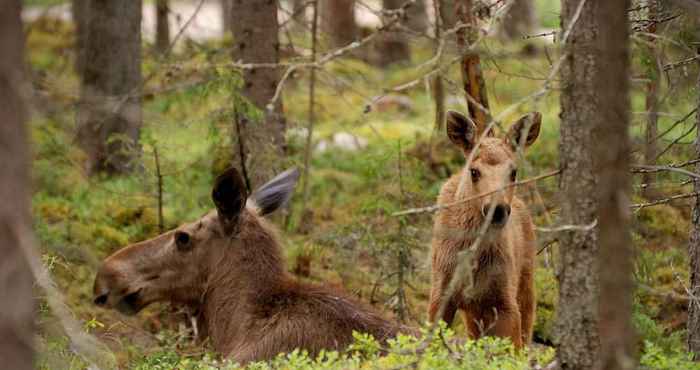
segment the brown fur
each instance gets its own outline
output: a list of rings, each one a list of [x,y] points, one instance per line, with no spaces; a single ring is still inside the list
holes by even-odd
[[[300,348],[315,354],[324,349],[343,349],[353,341],[352,331],[368,333],[381,341],[396,336],[399,331],[410,332],[410,330],[383,318],[377,311],[341,292],[324,285],[309,284],[297,281],[285,269],[282,251],[273,227],[260,216],[254,206],[249,205],[235,218],[238,224],[232,233],[227,232],[217,211],[210,212],[194,223],[187,224],[153,239],[126,247],[106,259],[98,272],[94,288],[96,300],[107,299],[98,303],[133,314],[151,302],[168,301],[187,304],[198,309],[201,331],[208,334],[215,350],[241,363],[270,359],[278,354]],[[189,233],[192,246],[186,251],[178,250],[174,236],[177,231]],[[137,297],[125,298],[135,291]]]
[[[535,252],[535,242],[534,227],[525,204],[516,196],[514,188],[510,187],[505,191],[439,210],[435,220],[432,247],[432,283],[429,308],[429,321],[441,319],[450,325],[457,311],[462,310],[464,322],[471,337],[477,338],[483,335],[491,335],[510,338],[518,349],[531,341],[535,310],[535,299],[533,279]],[[524,128],[521,124],[515,126],[506,140],[489,137],[485,138],[478,147],[470,167],[451,177],[442,187],[437,204],[446,204],[498,189],[510,182],[510,173],[515,167],[515,156],[512,143],[517,142],[519,131]],[[511,213],[502,227],[491,226],[474,254],[473,287],[465,292],[464,277],[456,277],[461,284],[450,297],[444,295],[457,267],[459,252],[471,246],[484,219],[482,208],[492,203],[510,205]],[[463,149],[467,158],[474,147],[475,134],[471,132],[472,126],[458,127],[467,124],[459,113],[450,112],[457,121],[452,123],[451,140]],[[535,115],[537,127],[533,127],[528,134],[525,145],[530,145],[538,135],[533,129],[539,130],[539,116]],[[482,175],[477,182],[472,182],[470,169],[478,169]],[[445,308],[441,317],[437,317],[442,304]],[[459,187],[462,181],[463,187],[460,195]],[[448,133],[450,129],[450,122],[448,118]]]

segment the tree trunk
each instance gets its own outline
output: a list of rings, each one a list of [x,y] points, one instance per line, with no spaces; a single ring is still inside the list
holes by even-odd
[[[600,292],[600,369],[611,370],[630,370],[636,368],[635,347],[636,343],[632,321],[634,283],[633,279],[634,265],[634,250],[629,230],[630,224],[629,197],[631,185],[629,169],[630,162],[629,125],[630,104],[629,95],[629,38],[627,9],[631,6],[629,0],[597,1],[598,32],[606,37],[597,38],[598,65],[604,66],[594,76],[596,91],[599,97],[598,114],[594,121],[597,138],[595,160],[599,169],[598,205]]]
[[[156,0],[156,50],[160,53],[164,53],[168,50],[170,43],[170,32],[168,18],[169,13],[169,9],[168,0]]]
[[[87,21],[88,17],[87,10],[87,0],[72,0],[71,5],[72,18],[75,26],[75,58],[74,69],[76,74],[82,75],[85,57],[85,42],[87,31]]]
[[[222,35],[226,35],[227,32],[231,32],[232,28],[231,23],[233,19],[232,8],[232,0],[221,0],[222,15],[223,19],[222,25],[223,25]]]
[[[476,125],[477,129],[477,134],[480,135],[491,120],[488,98],[485,82],[481,68],[480,57],[476,52],[467,50],[477,39],[477,25],[475,17],[473,13],[473,4],[472,0],[460,0],[455,2],[455,13],[459,21],[469,27],[461,28],[457,35],[457,41],[459,46],[462,51],[461,68],[460,68],[469,115]]]
[[[521,39],[532,32],[535,26],[535,6],[533,0],[514,0],[512,6],[508,9],[501,22],[500,27],[500,34],[504,37],[511,40]]]
[[[410,50],[407,37],[404,33],[397,29],[395,30],[386,30],[380,37],[379,44],[380,48],[379,53],[379,62],[381,66],[386,66],[397,63],[410,62]],[[384,10],[394,10],[399,8],[406,2],[402,0],[383,0],[383,6]]]
[[[658,106],[659,102],[658,93],[660,72],[657,60],[658,55],[656,45],[657,42],[655,37],[650,36],[646,38],[647,45],[644,49],[645,56],[644,61],[648,81],[646,85],[646,110],[647,116],[645,148],[645,164],[652,165],[656,164],[657,148],[658,124]],[[642,190],[643,196],[649,199],[655,198],[654,194],[653,196],[655,183],[657,177],[655,173],[643,173],[643,185]],[[648,10],[648,19],[656,19],[658,16],[658,7],[657,0],[647,0]],[[652,34],[656,34],[656,23],[652,22],[647,29],[647,33]]]
[[[427,32],[428,28],[428,19],[426,5],[426,0],[416,0],[407,10],[406,15],[407,19],[406,24],[410,29],[416,32],[423,33]]]
[[[281,95],[275,103],[273,109],[266,109],[275,94],[280,78],[279,69],[262,68],[246,70],[243,74],[244,84],[242,91],[243,99],[236,99],[234,106],[235,116],[234,157],[237,165],[242,171],[249,189],[257,187],[272,177],[283,165],[285,121],[282,112]],[[234,0],[232,10],[236,17],[232,21],[232,27],[235,43],[233,53],[235,59],[239,59],[246,63],[277,63],[279,56],[277,1]]]
[[[356,40],[358,33],[354,12],[355,0],[324,0],[319,3],[321,11],[321,29],[325,35],[329,36],[329,48],[337,48],[347,45]]]
[[[33,277],[21,246],[22,233],[30,232],[32,225],[30,217],[30,188],[28,136],[25,124],[26,116],[21,92],[26,89],[24,85],[23,58],[24,39],[20,15],[21,11],[21,0],[7,0],[0,2],[0,74],[0,116],[3,120],[0,126],[0,197],[3,201],[0,211],[0,281],[0,300],[3,309],[0,315],[0,357],[4,369],[30,370],[34,368],[34,302],[32,294]]]
[[[593,135],[594,124],[598,116],[597,95],[593,83],[593,77],[597,72],[596,62],[592,55],[597,35],[594,11],[594,2],[587,0],[563,47],[566,56],[561,68],[561,78],[563,86],[560,97],[561,103],[561,135],[559,149],[561,174],[560,178],[561,222],[567,225],[591,225],[596,218],[596,177],[594,173],[593,150],[595,143]],[[599,348],[598,323],[597,235],[594,230],[563,231],[559,237],[560,259],[558,275],[559,285],[559,301],[555,328],[558,362],[561,369],[593,369]],[[581,0],[562,0],[561,18],[563,31],[569,29]]]
[[[88,18],[85,39],[85,60],[91,61],[84,65],[81,84],[81,101],[78,112],[78,124],[77,141],[87,154],[87,169],[90,174],[100,171],[111,173],[126,173],[135,166],[134,160],[138,155],[138,141],[142,118],[141,105],[141,0],[124,1],[88,0],[87,5]]]
[[[700,297],[700,197],[696,197],[692,214],[692,226],[689,240],[690,280],[690,297]],[[689,351],[693,352],[696,361],[700,360],[700,301],[697,299],[690,299],[689,303],[687,328],[688,336],[688,345]],[[696,120],[697,134],[695,144],[695,148],[696,158],[700,158],[700,109],[696,114]],[[694,192],[700,192],[700,180],[694,177]],[[695,173],[700,173],[700,163],[695,164]],[[700,89],[700,73],[697,80],[697,88]],[[700,96],[699,94],[697,104],[698,108],[700,108]],[[700,46],[696,51],[697,55],[700,55]]]

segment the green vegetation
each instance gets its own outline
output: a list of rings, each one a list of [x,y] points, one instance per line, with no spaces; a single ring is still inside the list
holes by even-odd
[[[132,176],[117,178],[86,178],[82,169],[83,154],[72,144],[77,82],[70,63],[71,28],[58,21],[41,21],[32,25],[27,48],[36,84],[51,102],[32,118],[35,192],[33,202],[36,229],[45,262],[70,308],[86,330],[106,342],[124,368],[140,370],[238,368],[208,353],[209,349],[193,342],[182,318],[158,304],[131,319],[92,306],[91,287],[97,262],[118,248],[159,234],[154,149],[159,152],[164,180],[164,222],[166,230],[197,217],[212,207],[209,197],[212,178],[228,163],[232,98],[240,84],[238,74],[221,66],[229,60],[229,41],[187,45],[164,63],[146,54],[143,75],[154,74],[144,90],[158,92],[145,98],[140,171]],[[390,215],[394,211],[433,204],[446,172],[430,170],[427,154],[434,114],[430,96],[422,84],[405,92],[413,106],[405,111],[392,108],[382,112],[365,108],[370,98],[421,75],[415,68],[401,66],[386,72],[356,60],[344,59],[328,64],[321,75],[329,80],[317,89],[318,119],[314,141],[328,140],[336,132],[347,132],[365,138],[369,144],[361,151],[333,149],[315,154],[312,161],[310,214],[299,220],[300,197],[295,197],[290,218],[282,222],[291,270],[299,255],[310,261],[310,280],[340,284],[363,299],[396,315],[396,250],[402,245],[410,248],[407,291],[409,323],[419,325],[425,318],[429,280],[429,246],[432,215],[424,214],[397,218]],[[635,320],[639,333],[642,366],[651,369],[698,369],[684,351],[684,302],[676,300],[683,295],[687,273],[685,249],[689,216],[688,207],[672,204],[644,209],[635,214],[635,242],[638,248],[637,279],[645,287],[638,290]],[[414,364],[419,369],[528,369],[535,363],[544,365],[552,359],[553,349],[540,346],[517,355],[505,341],[490,338],[458,344],[450,341],[465,337],[459,324],[454,332],[445,331],[445,343],[437,337],[429,345],[411,338],[398,338],[383,355],[377,343],[361,334],[348,353],[327,352],[313,360],[300,352],[282,355],[271,363],[252,364],[250,369],[395,369]],[[492,109],[497,112],[539,89],[551,65],[543,53],[522,58],[518,45],[505,46],[489,40],[486,49],[503,51],[503,56],[484,59]],[[559,101],[555,89],[538,101],[526,103],[503,121],[505,128],[519,115],[535,109],[542,112],[544,125],[539,140],[527,154],[523,179],[557,167]],[[535,338],[549,345],[555,340],[552,329],[557,304],[556,243],[548,265],[542,252],[537,269],[538,310]],[[45,304],[41,312],[41,368],[85,369],[87,363],[73,352],[65,333],[60,330]],[[300,166],[303,161],[303,139],[297,132],[306,125],[308,98],[305,71],[301,71],[283,97],[289,125],[289,161]],[[556,178],[538,183],[539,197],[526,190],[520,193],[530,203],[537,225],[549,226],[556,221]],[[674,114],[660,117],[660,130],[667,128],[692,105],[695,97],[678,93],[663,109]],[[449,145],[441,143],[436,153],[442,168],[454,174],[462,162],[461,155]],[[680,175],[659,175],[660,195],[689,191]],[[689,150],[675,149],[664,155],[663,161],[680,162],[688,158]],[[558,9],[539,15],[545,27],[558,27]],[[458,84],[449,88],[449,107],[460,108],[461,94]],[[414,60],[428,59],[432,46],[416,42]],[[633,97],[636,112],[643,110],[643,91],[637,88]],[[671,130],[667,137],[674,138],[686,131],[690,121]],[[558,0],[540,0],[538,4],[554,10]],[[458,71],[452,68],[448,77],[459,82]]]

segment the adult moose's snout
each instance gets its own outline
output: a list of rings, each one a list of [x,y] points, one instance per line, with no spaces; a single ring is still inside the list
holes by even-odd
[[[509,204],[496,204],[493,211],[493,215],[491,219],[491,225],[498,227],[502,227],[506,224],[511,213],[511,208]],[[483,206],[482,211],[482,216],[486,217],[492,205],[491,203],[488,203]]]

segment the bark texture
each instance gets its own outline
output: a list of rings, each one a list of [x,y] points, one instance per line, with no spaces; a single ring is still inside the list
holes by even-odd
[[[629,194],[631,187],[629,168],[630,163],[629,116],[630,107],[629,92],[629,39],[627,10],[630,6],[630,0],[597,1],[596,17],[600,34],[606,36],[597,38],[597,57],[599,65],[603,66],[594,77],[596,90],[599,96],[598,114],[596,121],[596,162],[599,166],[598,207],[600,287],[600,348],[599,369],[612,370],[636,369],[635,347],[636,343],[632,321],[633,293],[636,287],[633,280],[634,264],[634,250],[629,230],[630,223]]]
[[[169,7],[168,0],[156,0],[156,50],[161,53],[167,52],[170,42],[170,32],[168,20],[169,11]]]
[[[34,306],[32,294],[33,279],[20,243],[23,233],[31,231],[30,208],[30,187],[28,137],[25,124],[26,118],[22,95],[24,81],[23,64],[23,44],[24,40],[20,16],[21,0],[8,0],[0,2],[0,83],[0,116],[3,120],[0,126],[0,197],[3,203],[0,207],[0,300],[0,358],[4,369],[28,370],[33,369],[34,345]]]
[[[500,34],[505,38],[513,40],[520,39],[524,36],[531,33],[535,26],[536,17],[535,16],[534,0],[514,0],[512,5],[504,16],[500,25]]]
[[[74,23],[75,31],[75,42],[74,46],[75,50],[75,58],[74,67],[76,74],[80,75],[83,69],[85,57],[85,41],[87,33],[87,21],[88,17],[87,10],[87,0],[71,0],[71,6],[72,18]]]
[[[561,223],[575,225],[590,225],[596,218],[596,177],[594,173],[593,148],[596,144],[593,137],[594,124],[598,116],[597,96],[592,78],[598,71],[593,50],[598,33],[595,20],[593,1],[586,1],[578,19],[574,24],[564,46],[565,59],[561,68],[561,78],[563,86],[561,93],[561,135],[559,148],[560,166]],[[560,258],[558,275],[559,287],[559,302],[555,327],[555,338],[558,349],[557,357],[560,369],[592,369],[595,365],[595,358],[599,348],[598,323],[598,298],[597,236],[594,230],[563,231],[559,236]],[[563,0],[561,13],[562,29],[569,30],[581,0]]]
[[[234,103],[235,119],[234,126],[234,158],[236,166],[241,169],[249,189],[257,187],[274,176],[284,164],[282,160],[285,145],[284,134],[286,125],[282,112],[281,96],[271,111],[267,107],[275,94],[276,88],[280,80],[279,69],[263,68],[246,70],[243,74],[244,82],[242,93],[243,99],[236,99]],[[277,63],[279,59],[278,25],[277,14],[277,0],[234,0],[232,11],[235,16],[231,23],[235,42],[234,51],[234,59],[238,59],[246,63]]]
[[[700,197],[696,197],[694,202],[692,216],[692,227],[690,232],[689,245],[690,275],[690,288],[691,292],[690,296],[695,297],[700,296]],[[688,334],[688,345],[689,351],[693,352],[695,360],[700,360],[700,302],[696,299],[691,299],[689,303],[687,330]],[[695,143],[696,158],[700,158],[700,134],[697,135]],[[694,178],[694,192],[700,192],[700,180]],[[696,115],[696,126],[700,130],[700,109]],[[700,163],[695,164],[695,172],[700,174]],[[697,80],[697,88],[700,89],[700,73]],[[697,103],[700,108],[700,94]],[[700,47],[695,53],[700,54]]]
[[[463,28],[457,33],[457,41],[459,46],[462,51],[461,68],[460,68],[466,100],[470,117],[475,123],[477,128],[477,135],[480,135],[491,120],[489,105],[485,82],[481,68],[480,57],[476,52],[468,51],[469,46],[476,42],[478,29],[475,17],[473,13],[473,4],[472,0],[459,0],[455,2],[455,12],[459,21],[469,27]]]
[[[342,47],[356,40],[359,34],[355,19],[354,6],[355,8],[355,0],[325,0],[319,2],[321,13],[321,31],[329,38],[328,47],[333,48]]]
[[[87,167],[88,173],[103,171],[110,173],[126,173],[136,165],[133,160],[138,154],[138,141],[142,118],[141,103],[141,12],[142,0],[127,1],[87,0],[88,19],[85,40],[85,57],[88,62],[82,68],[81,95],[81,103],[79,107],[77,140],[87,155]]]

